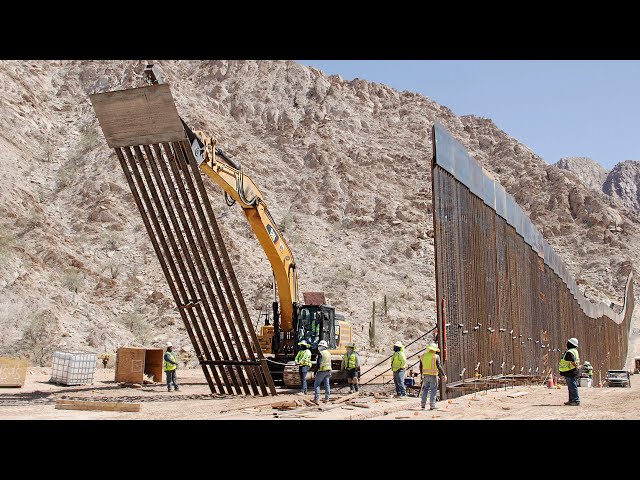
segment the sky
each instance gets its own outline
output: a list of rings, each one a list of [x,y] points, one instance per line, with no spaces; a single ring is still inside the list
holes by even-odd
[[[346,80],[358,78],[388,85],[400,91],[408,91],[420,93],[449,108],[457,115],[472,114],[492,119],[498,127],[527,146],[549,163],[556,163],[561,157],[574,156],[590,157],[609,170],[619,162],[626,160],[640,160],[640,61],[506,60],[298,60],[302,64],[315,67],[330,75],[339,74]]]

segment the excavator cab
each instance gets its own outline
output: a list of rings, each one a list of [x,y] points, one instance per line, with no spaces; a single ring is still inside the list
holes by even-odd
[[[337,347],[337,341],[335,315],[335,308],[325,305],[303,305],[298,308],[297,336],[298,341],[305,340],[311,347],[312,354],[318,354],[317,345],[321,340],[325,340],[328,344],[331,351]]]

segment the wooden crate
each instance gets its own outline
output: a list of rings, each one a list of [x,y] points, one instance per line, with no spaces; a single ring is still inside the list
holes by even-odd
[[[117,350],[115,381],[129,383],[143,383],[145,374],[153,378],[154,382],[162,382],[163,363],[164,349],[151,349],[132,347],[122,347]]]
[[[25,381],[28,364],[26,360],[7,357],[0,357],[0,387],[22,387]]]

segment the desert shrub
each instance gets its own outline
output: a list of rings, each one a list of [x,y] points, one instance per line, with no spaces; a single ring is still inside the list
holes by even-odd
[[[65,163],[64,165],[61,165],[57,172],[56,176],[55,189],[56,193],[58,193],[65,188],[72,184],[75,177],[71,168],[69,168],[69,164]]]
[[[78,293],[78,290],[81,289],[84,284],[84,278],[82,274],[78,268],[74,267],[69,267],[64,270],[62,275],[61,282],[63,286],[73,292]]]
[[[39,312],[32,315],[29,323],[22,332],[22,337],[19,342],[19,348],[22,352],[27,354],[34,363],[40,366],[47,365],[59,344],[59,324],[57,320],[45,312]]]
[[[98,144],[99,137],[98,133],[95,129],[91,128],[81,134],[78,144],[78,151],[81,153],[85,153],[91,149]]]
[[[14,235],[3,225],[0,225],[0,265],[2,265],[7,261],[10,256],[14,245],[16,240]]]
[[[140,313],[129,312],[121,316],[119,322],[133,334],[136,341],[141,344],[147,344],[150,340],[151,330],[148,323]]]
[[[350,268],[350,266],[342,266],[335,272],[334,276],[334,280],[336,283],[344,285],[345,288],[349,286],[349,282],[354,278],[354,272]]]

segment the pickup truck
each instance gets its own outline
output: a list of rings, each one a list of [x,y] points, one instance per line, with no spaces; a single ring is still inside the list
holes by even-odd
[[[608,370],[606,380],[606,385],[609,387],[617,386],[626,387],[630,387],[630,376],[628,372],[624,370]]]

